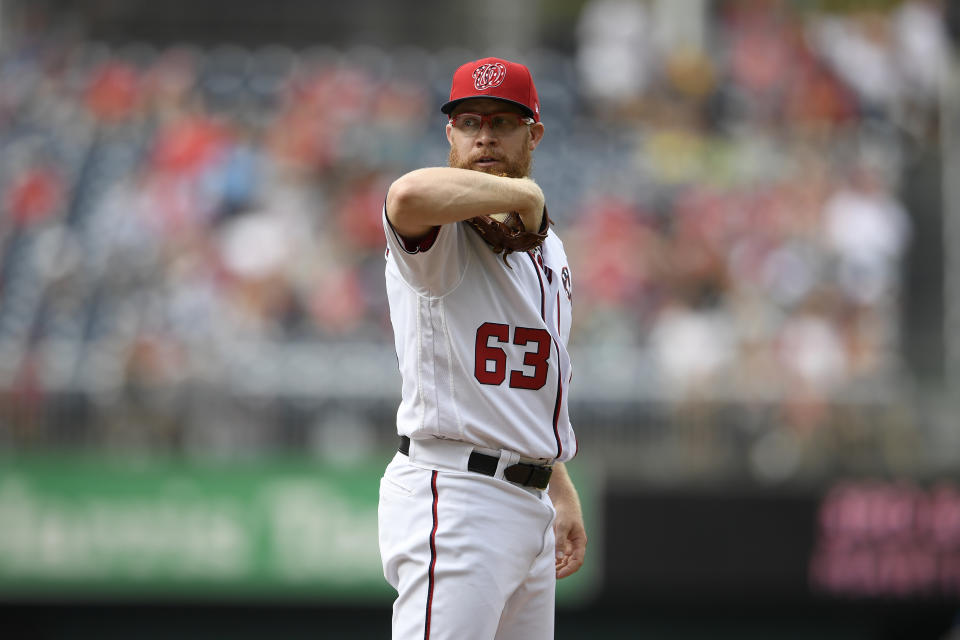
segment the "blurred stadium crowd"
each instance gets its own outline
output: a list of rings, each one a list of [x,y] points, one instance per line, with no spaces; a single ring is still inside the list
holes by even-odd
[[[938,84],[950,50],[937,3],[915,0],[835,13],[783,2],[720,2],[699,31],[670,32],[645,2],[591,0],[580,13],[575,53],[541,48],[509,53],[532,67],[548,132],[533,166],[571,259],[575,294],[575,409],[586,443],[608,422],[614,449],[642,433],[684,433],[683,460],[695,468],[697,451],[715,464],[727,449],[745,452],[754,472],[777,478],[830,458],[829,449],[872,442],[883,465],[906,464],[920,439],[901,350],[902,271],[912,235],[911,215],[899,198],[905,168],[919,151],[938,144]],[[455,65],[488,52],[364,47],[155,46],[141,41],[109,46],[54,27],[9,32],[0,51],[0,438],[15,446],[74,441],[78,423],[91,423],[93,443],[149,441],[184,446],[184,424],[233,425],[249,420],[249,433],[266,431],[261,415],[249,409],[282,400],[382,403],[387,426],[398,385],[383,280],[382,202],[389,182],[407,169],[446,162],[441,105]],[[237,436],[211,436],[211,444],[228,448]],[[677,459],[645,445],[666,468]],[[315,409],[292,411],[291,425]],[[741,435],[719,440],[727,427]]]

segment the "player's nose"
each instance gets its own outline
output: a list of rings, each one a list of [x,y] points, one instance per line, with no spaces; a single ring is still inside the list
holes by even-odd
[[[478,133],[475,138],[475,145],[479,147],[495,144],[499,138],[490,131],[490,128],[485,126]]]
[[[483,123],[480,129],[475,136],[475,141],[478,143],[497,140],[498,136],[493,132],[493,128],[487,123]]]

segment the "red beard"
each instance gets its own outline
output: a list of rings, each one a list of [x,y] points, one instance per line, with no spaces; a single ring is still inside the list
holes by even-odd
[[[455,147],[451,146],[448,161],[450,167],[476,170],[500,176],[515,178],[529,177],[532,161],[532,152],[525,143],[519,156],[515,158],[506,157],[499,154],[494,154],[484,151],[476,151],[468,159],[463,159],[457,151]],[[496,157],[502,164],[497,167],[483,167],[475,168],[472,163],[481,157],[489,155]]]

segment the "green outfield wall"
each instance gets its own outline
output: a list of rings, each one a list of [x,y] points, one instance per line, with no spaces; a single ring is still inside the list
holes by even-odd
[[[5,460],[0,467],[0,596],[5,598],[200,599],[310,600],[331,603],[388,603],[394,594],[383,579],[377,547],[377,507],[379,480],[388,459],[371,459],[339,466],[292,458],[221,462],[155,458],[80,457],[74,455]],[[560,599],[584,596],[597,570],[563,582]]]

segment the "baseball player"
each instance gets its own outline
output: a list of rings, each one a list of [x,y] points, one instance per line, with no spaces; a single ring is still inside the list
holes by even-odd
[[[379,543],[385,578],[399,592],[393,608],[393,639],[532,640],[553,638],[555,583],[581,568],[587,542],[578,495],[562,463],[577,454],[577,442],[567,413],[571,368],[567,347],[571,318],[571,276],[563,245],[551,228],[543,193],[529,177],[532,153],[544,136],[537,93],[529,70],[520,64],[492,57],[464,64],[454,73],[449,98],[440,111],[448,116],[449,166],[418,169],[398,178],[387,191],[383,220],[386,239],[386,282],[402,385],[402,398],[397,417],[400,447],[380,482]]]

